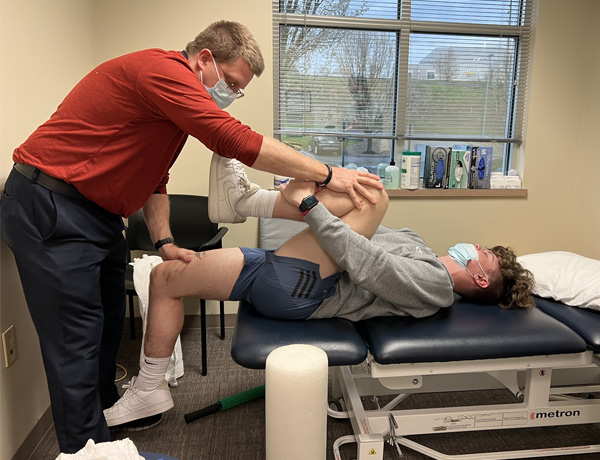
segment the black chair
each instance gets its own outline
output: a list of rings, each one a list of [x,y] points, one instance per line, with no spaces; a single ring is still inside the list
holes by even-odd
[[[170,208],[170,228],[176,244],[180,247],[197,251],[206,251],[222,247],[222,238],[229,231],[227,227],[220,227],[209,220],[208,213],[208,198],[204,196],[169,194]],[[133,297],[136,295],[133,279],[133,267],[130,263],[132,251],[156,252],[154,243],[151,239],[141,210],[128,218],[128,222],[125,231],[128,246],[126,276],[126,290],[129,302],[130,328],[131,339],[136,339]],[[206,300],[200,299],[201,313],[202,376],[207,374],[206,324]],[[223,341],[225,335],[224,312],[224,302],[220,300],[220,336]]]

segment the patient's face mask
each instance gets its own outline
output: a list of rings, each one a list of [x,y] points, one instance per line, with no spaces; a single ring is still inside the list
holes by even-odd
[[[214,57],[213,58],[213,63],[215,67],[216,72],[219,79],[216,85],[210,88],[205,86],[206,89],[211,96],[215,102],[221,109],[225,109],[235,100],[239,97],[238,93],[234,92],[221,77],[218,71]],[[202,71],[201,73],[201,82],[203,85]]]
[[[473,274],[467,267],[467,263],[471,260],[476,261],[480,268],[482,272],[484,277],[487,278],[487,275],[481,266],[479,262],[479,256],[477,250],[473,244],[463,243],[459,243],[452,247],[448,250],[448,254],[452,260],[465,270],[474,278]]]

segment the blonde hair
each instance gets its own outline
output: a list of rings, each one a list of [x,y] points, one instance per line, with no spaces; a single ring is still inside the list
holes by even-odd
[[[248,28],[241,24],[236,22],[221,20],[211,24],[192,41],[187,44],[186,51],[189,55],[197,54],[204,49],[210,50],[216,58],[223,63],[231,63],[241,56],[249,65],[253,73],[258,77],[263,73],[265,66],[263,57],[258,43]]]

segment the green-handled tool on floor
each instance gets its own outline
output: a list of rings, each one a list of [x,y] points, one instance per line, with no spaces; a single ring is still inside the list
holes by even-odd
[[[265,385],[262,385],[246,391],[220,400],[216,403],[199,410],[184,415],[184,417],[187,424],[202,417],[222,411],[227,410],[250,401],[265,396]]]

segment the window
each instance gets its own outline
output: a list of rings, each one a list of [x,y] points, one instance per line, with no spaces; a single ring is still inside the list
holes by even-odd
[[[378,163],[389,161],[393,154],[397,159],[403,149],[416,150],[426,144],[445,146],[492,146],[494,151],[493,170],[505,171],[514,166],[516,149],[521,143],[526,84],[531,43],[530,39],[534,0],[274,0],[275,96],[275,133],[281,140],[326,163],[344,166],[354,163],[374,171]]]

